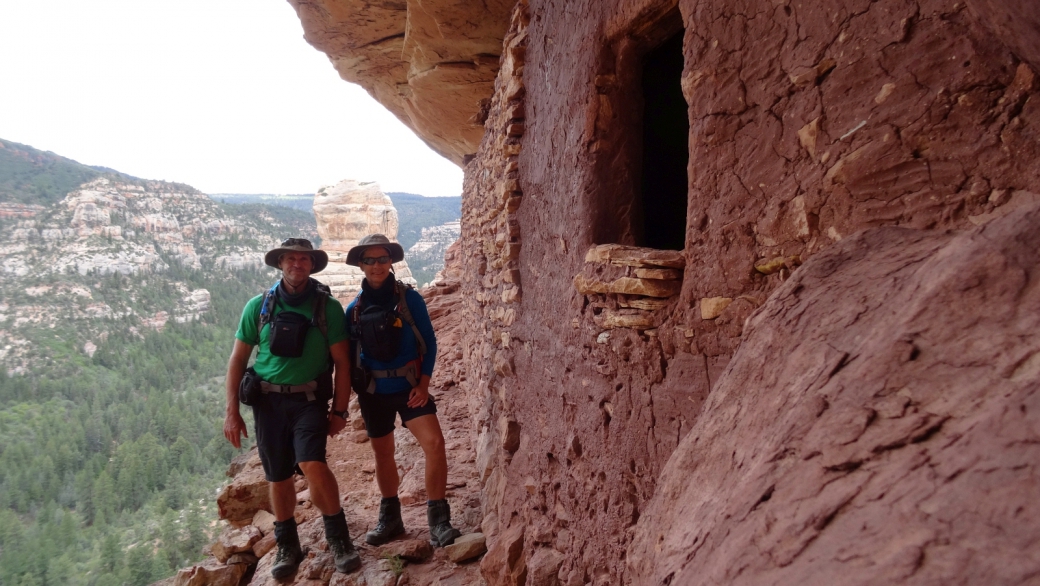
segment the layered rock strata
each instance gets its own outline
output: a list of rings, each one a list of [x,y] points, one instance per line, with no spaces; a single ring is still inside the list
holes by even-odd
[[[326,53],[342,79],[359,84],[440,154],[460,165],[467,155],[475,153],[483,133],[480,112],[490,95],[497,70],[502,42],[513,0],[489,0],[478,2],[450,0],[402,0],[395,2],[375,2],[368,0],[290,0],[303,24],[306,41]]]
[[[398,216],[390,198],[381,191],[377,183],[343,180],[335,185],[320,188],[315,196],[313,208],[317,223],[318,233],[322,240],[321,248],[329,254],[329,266],[314,277],[330,286],[334,296],[345,305],[352,300],[360,289],[364,276],[360,268],[344,264],[349,250],[367,234],[380,233],[396,243],[398,227]],[[411,285],[415,283],[406,260],[392,265],[397,279]]]

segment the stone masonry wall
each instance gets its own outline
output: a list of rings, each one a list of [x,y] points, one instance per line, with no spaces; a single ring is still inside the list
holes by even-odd
[[[636,127],[638,64],[676,2],[645,0],[527,0],[515,9],[478,154],[466,167],[461,250],[467,332],[463,346],[464,389],[476,427],[489,550],[481,565],[489,584],[614,584],[629,581],[625,563],[634,530],[669,456],[703,413],[700,408],[738,345],[745,320],[800,263],[853,233],[883,224],[930,229],[967,229],[1038,198],[1040,103],[1036,73],[961,5],[938,1],[846,0],[810,7],[788,2],[679,1],[677,5],[685,28],[682,86],[690,113],[689,207],[681,289],[652,303],[632,297],[617,284],[624,278],[642,279],[641,292],[659,276],[585,260],[595,244],[635,245],[630,219],[638,168]],[[575,288],[594,276],[615,283],[615,289]]]

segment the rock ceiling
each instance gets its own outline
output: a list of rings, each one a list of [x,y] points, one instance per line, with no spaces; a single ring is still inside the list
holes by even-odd
[[[341,77],[364,88],[426,142],[434,150],[460,166],[466,156],[475,153],[483,132],[481,105],[491,96],[504,34],[508,26],[513,0],[290,0],[302,22],[307,42],[327,54]]]

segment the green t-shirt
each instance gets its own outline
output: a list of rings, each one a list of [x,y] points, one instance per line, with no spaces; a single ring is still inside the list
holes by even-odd
[[[302,356],[297,358],[289,358],[274,356],[269,352],[268,336],[270,329],[269,323],[264,326],[258,337],[257,332],[258,317],[263,298],[263,293],[251,299],[244,308],[235,337],[248,345],[259,347],[256,360],[253,366],[258,375],[264,380],[275,384],[286,385],[302,384],[313,380],[328,368],[328,349],[320,329],[315,326],[308,329]],[[333,345],[348,338],[345,323],[345,315],[341,303],[330,296],[326,303],[326,313],[328,344]],[[275,305],[274,314],[284,311],[291,311],[312,318],[313,314],[312,310],[313,300],[309,300],[294,308],[280,300]]]

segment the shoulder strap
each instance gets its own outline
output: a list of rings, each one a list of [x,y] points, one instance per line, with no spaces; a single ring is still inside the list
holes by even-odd
[[[424,356],[427,350],[427,346],[425,340],[417,327],[409,309],[406,298],[406,293],[411,287],[397,280],[397,287],[399,299],[397,310],[401,318],[410,325],[415,335],[419,349],[419,357]]]
[[[269,323],[272,318],[277,298],[277,291],[278,283],[276,282],[270,289],[265,292],[260,308],[257,319],[257,331],[258,339],[263,325]]]
[[[314,302],[312,309],[312,324],[318,327],[326,341],[327,346],[328,344],[326,306],[327,299],[331,296],[331,290],[326,284],[315,281]]]

